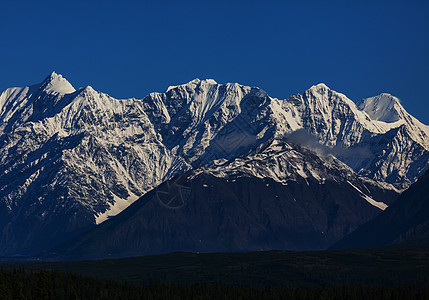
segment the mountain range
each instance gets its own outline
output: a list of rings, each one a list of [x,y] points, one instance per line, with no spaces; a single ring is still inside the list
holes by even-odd
[[[396,197],[422,175],[429,165],[429,128],[407,113],[397,98],[386,93],[356,102],[320,83],[302,93],[282,100],[271,97],[261,89],[232,83],[219,84],[212,80],[194,80],[184,85],[170,86],[165,93],[152,93],[142,99],[115,99],[88,86],[77,90],[61,75],[52,72],[42,83],[22,88],[10,88],[0,93],[0,255],[33,254],[92,234],[104,228],[117,226],[127,229],[112,231],[105,243],[119,244],[135,239],[135,245],[128,247],[127,255],[183,250],[196,251],[239,251],[253,249],[322,249],[328,247],[365,222],[373,218],[395,201]],[[69,245],[67,249],[78,249],[84,254],[85,249]],[[100,256],[107,255],[107,247]]]

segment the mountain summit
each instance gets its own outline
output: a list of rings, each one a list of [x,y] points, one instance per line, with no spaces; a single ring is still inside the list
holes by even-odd
[[[358,108],[368,114],[372,120],[385,122],[388,123],[393,123],[405,118],[406,117],[406,113],[404,109],[401,105],[399,99],[387,93],[383,93],[378,96],[364,99],[357,103]]]
[[[75,90],[73,86],[64,78],[60,75],[54,72],[53,72],[42,82],[41,87],[45,92],[50,93],[65,94],[69,94],[75,92]]]
[[[0,206],[0,254],[33,253],[64,241],[115,216],[160,184],[194,169],[207,167],[206,173],[222,180],[233,175],[237,178],[249,177],[270,179],[283,186],[291,181],[304,183],[308,180],[323,186],[324,178],[342,178],[337,174],[349,174],[355,180],[341,180],[342,184],[346,184],[367,207],[361,218],[350,220],[357,211],[345,213],[339,232],[331,236],[331,242],[349,232],[348,225],[355,227],[387,206],[394,197],[384,197],[382,191],[393,195],[406,188],[427,169],[429,160],[429,129],[400,108],[401,114],[396,113],[398,106],[387,107],[368,100],[361,106],[323,84],[316,85],[303,93],[283,100],[272,98],[262,89],[233,83],[220,84],[211,79],[203,80],[196,79],[184,85],[170,86],[165,93],[152,93],[142,99],[117,99],[88,87],[76,90],[60,75],[53,72],[42,83],[27,87],[7,89],[0,94]],[[385,123],[388,113],[370,114],[376,106],[392,109],[392,115],[398,114],[399,121]],[[305,158],[310,152],[317,156],[306,162]],[[318,247],[327,245],[325,239]],[[325,164],[323,168],[316,163]]]

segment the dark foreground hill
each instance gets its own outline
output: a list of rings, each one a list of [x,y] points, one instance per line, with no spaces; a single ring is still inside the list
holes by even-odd
[[[331,248],[350,248],[386,245],[391,244],[429,242],[429,170],[423,176],[406,191],[389,207],[382,213],[372,220],[366,223],[337,243]]]
[[[382,211],[363,197],[363,190],[375,196],[382,201],[389,203],[397,194],[392,191],[387,191],[353,177],[341,170],[334,176],[331,170],[323,184],[310,178],[299,181],[292,181],[285,185],[270,179],[252,176],[239,178],[218,178],[204,171],[197,170],[164,183],[138,200],[116,217],[101,224],[92,230],[55,248],[44,256],[61,260],[117,258],[166,253],[179,251],[190,252],[230,252],[279,250],[320,250],[325,249],[360,225],[376,216]],[[307,162],[312,158],[310,151],[307,155]]]

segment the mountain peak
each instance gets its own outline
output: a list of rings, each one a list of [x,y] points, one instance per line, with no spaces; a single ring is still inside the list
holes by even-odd
[[[313,95],[316,96],[317,99],[319,97],[316,95],[324,95],[329,91],[331,91],[331,89],[323,83],[319,83],[319,84],[311,86],[305,93],[308,93]]]
[[[52,71],[45,79],[44,81],[50,81],[60,76],[63,76],[59,74],[58,74],[54,71]]]
[[[400,102],[400,99],[399,99],[388,93],[382,93],[378,96],[389,98],[390,98],[389,100],[391,101]]]
[[[214,85],[219,84],[213,79],[207,79],[201,80],[198,78],[196,78],[192,80],[185,84],[172,86],[169,86],[166,91],[167,92],[178,87],[185,86],[191,86],[195,87],[199,85],[203,85],[206,84],[210,85]]]
[[[217,82],[213,79],[206,79],[202,81],[206,83],[209,84],[217,84]]]
[[[399,99],[387,93],[379,94],[381,95],[360,100],[357,105],[360,110],[365,111],[369,115],[372,120],[382,121],[388,123],[392,123],[404,118],[405,110],[400,103]]]
[[[45,79],[42,83],[41,86],[44,91],[48,93],[65,94],[69,94],[75,92],[75,88],[60,74],[55,73],[57,72],[51,72]]]
[[[319,84],[312,86],[312,88],[321,89],[330,89],[327,85],[323,83],[319,83]]]
[[[308,90],[309,92],[314,93],[320,94],[323,93],[328,90],[331,90],[328,86],[323,83],[319,83],[319,84],[311,86]]]
[[[201,83],[201,80],[198,78],[196,78],[192,80],[186,84],[184,85],[197,84]]]
[[[184,85],[197,84],[195,85],[202,84],[219,84],[213,79],[206,79],[200,80],[199,78],[195,78],[195,79],[191,81]]]

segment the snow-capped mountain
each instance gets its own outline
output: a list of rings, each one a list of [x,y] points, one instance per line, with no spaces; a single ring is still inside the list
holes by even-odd
[[[52,73],[40,84],[22,88],[10,88],[0,93],[0,229],[1,233],[0,254],[29,253],[43,249],[65,240],[119,213],[138,198],[165,181],[194,167],[204,165],[210,167],[214,176],[223,176],[217,165],[243,156],[251,151],[262,151],[262,145],[285,138],[297,147],[309,148],[325,160],[329,158],[333,166],[350,166],[349,170],[379,181],[387,191],[406,187],[427,169],[429,158],[429,129],[407,113],[396,98],[382,95],[364,100],[357,105],[345,96],[319,84],[299,95],[282,100],[269,97],[263,90],[234,83],[219,84],[212,80],[194,80],[186,84],[169,87],[165,93],[152,93],[143,99],[115,99],[88,86],[77,90],[59,74]],[[301,178],[313,178],[318,182],[327,176],[318,173],[316,166],[308,168],[298,163],[301,157],[283,155],[279,170],[271,170],[270,164],[260,163],[254,176],[270,178],[281,184]],[[287,152],[288,146],[270,146],[271,158],[275,157],[276,148]],[[241,161],[241,167],[233,169],[244,176],[246,161]],[[372,199],[370,193],[364,194]]]
[[[311,147],[324,148],[323,152],[333,154],[358,172],[374,179],[395,183],[404,188],[416,180],[428,166],[429,128],[408,114],[400,104],[398,99],[393,97],[386,98],[384,93],[378,97],[384,97],[384,101],[375,101],[371,98],[360,101],[358,106],[344,95],[331,90],[323,84],[313,86],[302,95],[293,96],[285,100],[272,99],[261,89],[232,84],[221,85],[212,80],[196,80],[184,85],[169,87],[166,93],[149,95],[143,101],[151,104],[149,117],[153,123],[162,122],[157,129],[161,134],[164,144],[191,163],[198,161],[208,163],[214,158],[233,158],[271,138],[294,134],[295,141]],[[397,117],[386,118],[389,113]],[[370,112],[377,109],[376,115]],[[295,133],[300,130],[299,138]]]
[[[357,172],[371,178],[397,184],[405,188],[422,174],[428,166],[429,134],[429,127],[421,123],[406,112],[397,98],[383,94],[379,96],[362,100],[357,105],[345,96],[329,89],[323,83],[310,88],[302,95],[294,96],[282,102],[284,109],[294,116],[297,124],[296,128],[304,128],[310,133],[316,136],[319,143],[328,146],[328,151],[350,166]]]
[[[142,101],[133,99],[125,100],[118,100],[94,91],[90,86],[76,91],[59,75],[52,73],[42,84],[20,89],[8,89],[0,95],[2,130],[0,141],[0,177],[1,227],[0,253],[29,253],[41,245],[45,246],[70,237],[94,224],[106,220],[109,214],[114,216],[147,191],[177,173],[190,168],[182,158],[174,154],[160,142],[155,131],[144,110]]]

